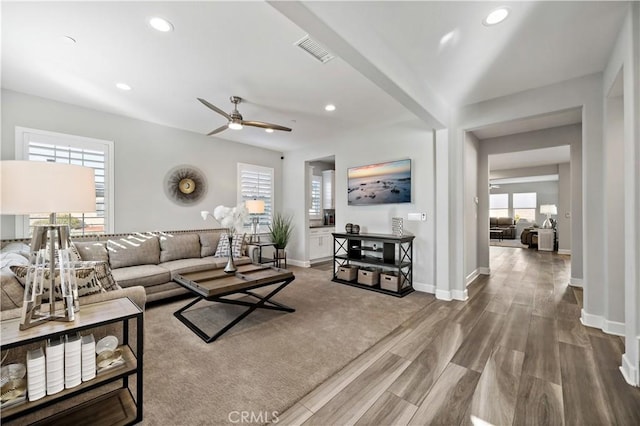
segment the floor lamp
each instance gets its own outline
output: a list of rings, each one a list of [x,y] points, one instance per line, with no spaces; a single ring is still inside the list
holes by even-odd
[[[259,215],[263,214],[265,210],[265,204],[264,200],[252,199],[254,200],[247,200],[245,203],[248,212],[251,216],[252,220],[252,235],[250,239],[250,243],[256,243],[260,242],[259,237],[257,234],[257,230],[259,222]]]
[[[71,245],[68,225],[55,224],[56,213],[83,212],[94,212],[96,207],[94,171],[90,168],[76,165],[38,161],[0,161],[0,186],[1,190],[0,211],[2,215],[16,215],[46,213],[50,215],[50,224],[34,226],[30,252],[30,263],[25,284],[24,301],[20,326],[22,330],[38,325],[50,320],[73,321],[78,308],[77,287],[75,279],[75,271],[70,267],[69,254]],[[64,307],[64,314],[56,313],[55,298],[56,272],[60,278],[60,286]],[[48,280],[49,313],[41,312],[44,285]]]

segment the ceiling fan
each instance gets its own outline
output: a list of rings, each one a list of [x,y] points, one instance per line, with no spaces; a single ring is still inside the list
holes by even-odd
[[[267,131],[277,130],[290,132],[293,129],[283,126],[264,122],[244,120],[242,116],[237,109],[238,104],[242,102],[242,98],[235,96],[231,96],[229,101],[234,105],[232,113],[227,113],[221,109],[201,98],[196,98],[204,105],[223,116],[228,120],[228,123],[208,133],[207,136],[213,135],[221,132],[229,128],[229,129],[238,130],[243,128],[244,125],[263,128]]]

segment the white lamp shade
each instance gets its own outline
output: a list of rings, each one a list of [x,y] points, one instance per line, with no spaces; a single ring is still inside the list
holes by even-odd
[[[96,208],[96,199],[94,170],[88,167],[68,164],[34,161],[0,161],[0,214],[60,213],[65,212],[79,213],[84,212],[94,212]]]
[[[246,200],[245,203],[247,210],[250,214],[260,214],[264,213],[265,209],[265,204],[264,200],[252,199],[254,200]]]
[[[556,215],[557,213],[557,209],[556,205],[541,205],[540,208],[540,212],[541,214],[552,215]]]

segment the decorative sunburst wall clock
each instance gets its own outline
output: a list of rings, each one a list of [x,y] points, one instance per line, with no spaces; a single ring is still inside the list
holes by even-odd
[[[164,184],[164,189],[168,198],[177,204],[182,205],[193,205],[203,198],[207,191],[207,183],[204,174],[198,169],[192,166],[186,165],[180,165],[170,170],[165,177]]]

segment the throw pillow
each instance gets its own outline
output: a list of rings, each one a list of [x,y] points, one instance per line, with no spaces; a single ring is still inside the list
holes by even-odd
[[[157,265],[160,261],[160,246],[158,237],[154,236],[138,234],[115,240],[109,240],[107,243],[107,248],[109,252],[109,260],[111,268],[114,269],[132,266],[151,264]]]
[[[92,294],[101,293],[105,291],[100,283],[96,278],[95,270],[92,266],[85,268],[75,268],[75,275],[78,288],[78,296],[80,297]],[[33,270],[36,266],[28,265],[15,265],[10,267],[18,280],[24,288],[26,284],[27,275],[30,269]],[[49,287],[51,280],[50,272],[47,268],[44,272],[45,281],[43,287],[43,293],[42,302],[49,302]],[[55,281],[54,282],[54,294],[56,300],[62,300],[62,294],[60,286],[60,273],[59,269],[54,272]]]
[[[229,257],[229,242],[227,233],[221,233],[217,248],[216,250],[215,257]],[[232,245],[232,249],[233,257],[237,258],[242,255],[242,249],[244,242],[244,234],[234,234],[233,239]]]
[[[200,241],[201,247],[201,257],[214,256],[219,242],[220,236],[218,232],[204,232],[199,234]]]
[[[1,254],[10,253],[16,253],[28,259],[30,258],[30,246],[24,243],[20,242],[11,242],[3,247],[0,251]]]
[[[92,241],[88,242],[75,242],[73,243],[80,255],[80,261],[97,261],[108,262],[109,260],[108,253],[105,242]]]
[[[119,289],[121,289],[113,277],[108,263],[100,261],[80,261],[70,264],[75,268],[93,268],[96,278],[99,282],[104,290],[107,292]]]
[[[165,262],[179,259],[196,258],[200,257],[201,253],[200,240],[198,235],[194,233],[188,233],[184,234],[160,234],[160,262]]]

